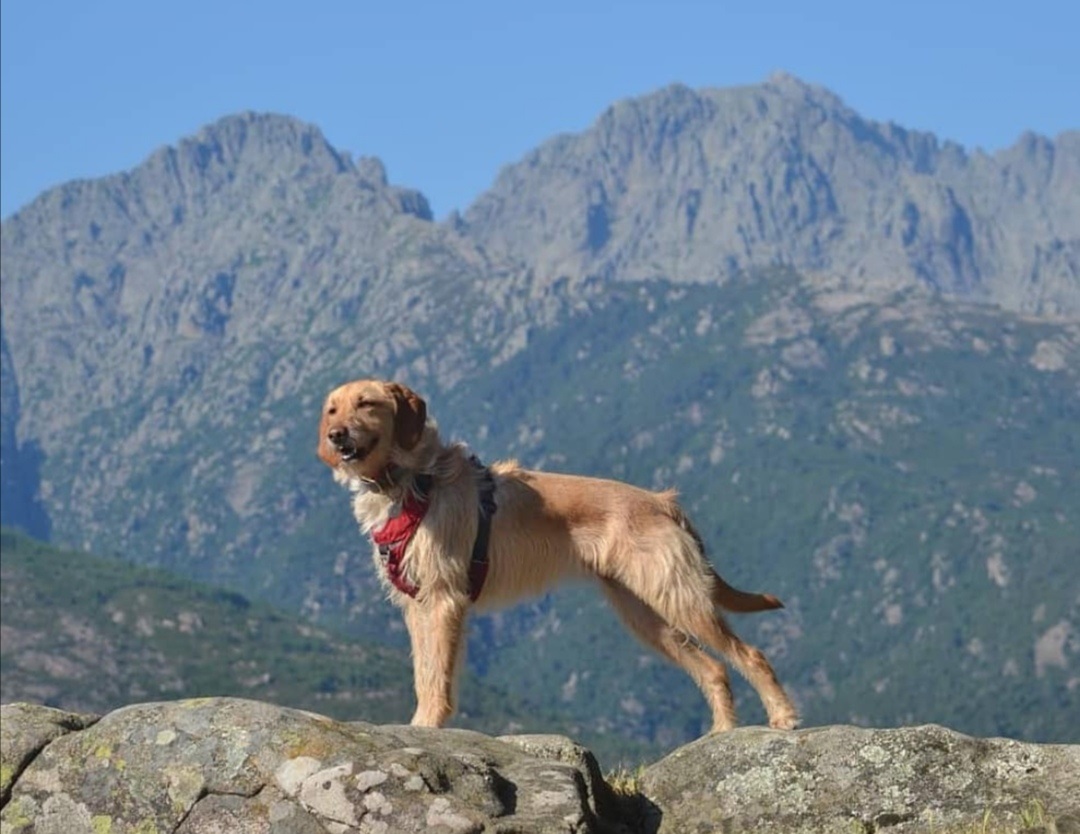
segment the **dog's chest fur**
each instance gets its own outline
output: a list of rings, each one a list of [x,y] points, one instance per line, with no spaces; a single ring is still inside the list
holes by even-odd
[[[355,492],[352,503],[354,517],[365,534],[370,535],[372,531],[382,526],[400,510],[400,502],[396,502],[390,497],[384,494],[370,490],[362,484],[354,488]]]

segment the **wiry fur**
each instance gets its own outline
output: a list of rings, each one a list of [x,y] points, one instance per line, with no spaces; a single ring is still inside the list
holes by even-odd
[[[714,732],[735,726],[735,714],[726,669],[706,648],[722,654],[749,680],[763,700],[772,727],[793,728],[798,715],[762,652],[742,642],[730,629],[718,609],[746,612],[782,607],[775,597],[738,591],[722,580],[705,558],[701,539],[677,504],[674,491],[656,493],[615,481],[525,470],[512,460],[492,465],[498,509],[492,521],[487,578],[476,606],[483,610],[541,593],[565,578],[593,577],[633,633],[688,673],[702,691],[712,710]],[[426,405],[414,392],[396,383],[363,380],[343,385],[328,396],[320,427],[318,454],[333,469],[335,479],[352,488],[354,513],[365,534],[383,524],[421,473],[431,476],[430,507],[406,552],[406,577],[421,590],[413,599],[390,585],[377,552],[376,559],[390,598],[403,609],[412,644],[417,702],[413,724],[440,727],[454,711],[454,674],[459,664],[469,600],[469,566],[478,518],[477,472],[463,446],[443,443],[435,423],[426,419]]]

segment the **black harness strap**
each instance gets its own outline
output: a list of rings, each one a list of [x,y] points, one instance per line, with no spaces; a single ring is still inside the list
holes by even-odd
[[[478,525],[469,567],[469,597],[474,603],[481,594],[489,569],[488,551],[492,518],[497,509],[494,478],[489,468],[484,466],[474,454],[470,460],[479,472],[478,495]]]

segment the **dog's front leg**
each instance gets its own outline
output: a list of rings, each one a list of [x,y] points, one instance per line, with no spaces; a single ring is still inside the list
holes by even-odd
[[[417,708],[411,722],[413,726],[441,727],[455,710],[456,671],[462,647],[467,605],[464,601],[428,593],[420,600],[410,600],[405,607],[405,619],[411,640],[414,670],[414,684],[417,700]]]

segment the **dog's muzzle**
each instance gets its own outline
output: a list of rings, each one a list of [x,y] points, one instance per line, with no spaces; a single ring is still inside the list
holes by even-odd
[[[327,434],[327,441],[341,457],[342,461],[356,461],[361,460],[371,452],[375,445],[375,440],[363,447],[346,428],[336,427],[329,430]]]

